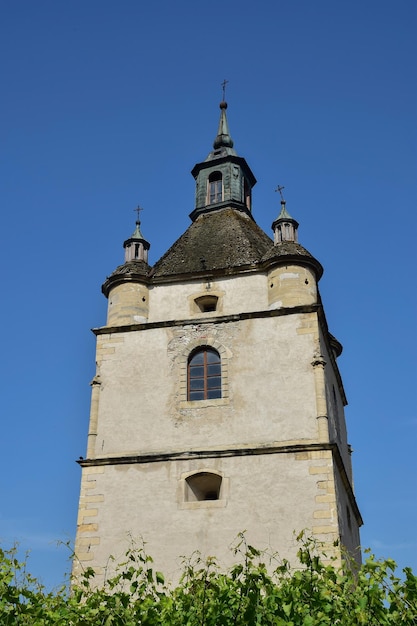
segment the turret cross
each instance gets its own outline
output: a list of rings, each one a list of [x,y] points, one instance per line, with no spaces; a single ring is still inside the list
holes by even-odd
[[[225,101],[225,96],[226,86],[229,81],[225,79],[224,80],[221,84],[222,88],[222,100]]]
[[[138,205],[134,210],[134,212],[137,212],[137,221],[140,221],[140,211],[143,211],[144,209]]]
[[[278,185],[276,189],[275,190],[275,191],[280,193],[281,199],[283,202],[284,200],[284,199],[282,191],[285,187],[283,186]]]

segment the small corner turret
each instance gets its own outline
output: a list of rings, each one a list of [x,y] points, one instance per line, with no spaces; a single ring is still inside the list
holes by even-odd
[[[141,232],[140,227],[139,212],[144,209],[138,206],[136,210],[138,215],[134,232],[131,237],[124,242],[123,246],[125,250],[125,263],[132,261],[141,261],[148,262],[148,252],[151,245],[144,238]]]
[[[281,196],[281,211],[277,218],[272,225],[272,229],[274,233],[274,244],[276,245],[285,241],[298,242],[298,222],[291,217],[286,208],[286,202],[282,193],[283,187],[278,186],[275,191],[279,192]]]
[[[213,149],[209,154],[204,162],[196,164],[191,172],[196,181],[196,198],[195,207],[190,216],[193,221],[201,214],[210,212],[224,208],[234,208],[251,215],[251,190],[256,183],[256,179],[244,158],[237,156],[230,133],[226,114],[227,104],[224,100],[220,104],[220,117],[218,131],[213,144]]]
[[[148,263],[148,252],[151,244],[143,237],[140,227],[139,213],[142,209],[137,207],[138,216],[133,234],[123,244],[125,252],[125,263],[117,268],[106,280],[102,286],[102,292],[108,299],[108,305],[107,326],[122,326],[145,322],[148,318],[149,309],[148,300],[148,278],[150,270]]]
[[[315,304],[318,300],[317,284],[323,274],[323,269],[320,263],[304,248],[298,242],[298,222],[287,212],[286,203],[282,193],[283,187],[278,186],[275,191],[279,192],[281,197],[281,210],[271,227],[274,233],[274,245],[267,257],[272,266],[268,275],[269,285],[269,307],[274,308],[289,307]]]

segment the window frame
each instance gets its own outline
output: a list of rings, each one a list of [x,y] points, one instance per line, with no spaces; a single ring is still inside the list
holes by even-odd
[[[202,346],[192,351],[189,356],[187,362],[187,401],[195,402],[217,400],[222,399],[222,361],[220,353],[216,349],[211,346]],[[202,386],[192,388],[192,381],[202,381]],[[203,359],[203,363],[191,363],[202,354]],[[213,381],[218,378],[218,384],[214,386],[210,386],[210,380]],[[210,368],[217,370],[217,364],[219,367],[219,372],[210,373]],[[218,358],[214,361],[210,359],[209,355],[214,355]],[[202,394],[202,397],[192,397],[192,394]],[[202,369],[202,375],[196,371]]]
[[[218,203],[223,201],[223,177],[222,172],[217,170],[217,171],[211,173],[208,178],[207,197],[207,204],[209,205]]]
[[[213,333],[205,331],[204,338],[200,336],[191,339],[178,356],[179,361],[178,376],[179,391],[178,404],[178,409],[185,412],[182,414],[189,417],[198,415],[201,409],[211,408],[228,405],[230,403],[229,368],[229,360],[233,355],[232,351],[221,343]],[[221,362],[222,397],[218,399],[190,401],[187,396],[188,384],[188,360],[193,351],[205,347],[212,347],[220,354]],[[211,312],[205,315],[213,315]]]

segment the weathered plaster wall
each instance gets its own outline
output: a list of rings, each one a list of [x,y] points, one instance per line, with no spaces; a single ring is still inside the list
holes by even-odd
[[[207,448],[222,447],[278,441],[317,440],[316,406],[313,368],[311,364],[316,346],[317,328],[316,313],[283,316],[278,318],[251,319],[234,322],[187,325],[170,328],[152,328],[136,331],[98,336],[97,356],[100,385],[96,445],[96,456]],[[221,352],[224,392],[219,400],[188,402],[186,394],[186,366],[189,352],[198,345],[212,345]]]
[[[317,299],[317,287],[313,272],[307,268],[292,265],[275,268],[267,274],[258,273],[212,279],[185,281],[181,283],[149,285],[149,288],[144,284],[130,282],[115,286],[109,293],[107,325],[112,326],[127,325],[137,323],[196,318],[201,317],[201,312],[195,304],[197,298],[206,295],[214,295],[218,297],[218,305],[216,313],[227,315],[245,312],[296,306],[315,303]],[[214,312],[207,315],[215,316]]]
[[[97,335],[97,372],[93,382],[89,440],[87,458],[101,464],[83,467],[76,550],[79,560],[84,564],[104,567],[110,554],[122,557],[130,537],[144,539],[157,567],[177,580],[181,554],[189,555],[197,548],[205,555],[216,554],[224,566],[234,559],[228,548],[240,531],[247,529],[247,540],[258,547],[279,550],[281,557],[294,559],[297,548],[292,534],[306,528],[330,547],[340,536],[349,548],[356,548],[360,537],[347,483],[330,443],[337,443],[350,482],[351,474],[343,409],[343,395],[337,368],[328,351],[318,311],[308,305],[317,303],[316,281],[310,269],[297,266],[283,266],[270,272],[149,286],[129,282],[115,287],[109,295],[108,326]],[[214,400],[188,402],[187,397],[187,359],[192,349],[206,344],[215,347],[222,359],[222,398]],[[188,502],[184,496],[185,478],[192,471],[215,471],[222,476],[221,497],[214,501]],[[215,312],[203,312],[195,300],[208,295],[218,298]],[[133,455],[166,454],[167,460],[131,463]],[[80,571],[75,559],[74,572]]]
[[[117,560],[122,558],[131,537],[145,540],[147,552],[155,559],[155,567],[177,581],[181,565],[181,555],[190,556],[194,550],[200,550],[202,556],[217,555],[224,567],[236,561],[229,549],[240,531],[246,530],[247,541],[261,549],[268,549],[294,561],[297,548],[293,534],[308,529],[330,545],[338,537],[337,514],[331,451],[284,454],[270,454],[244,457],[210,458],[179,461],[85,468],[86,482],[92,485],[86,500],[84,512],[80,510],[80,523],[85,523],[85,530],[78,535],[84,541],[77,548],[84,561],[104,568],[111,553]],[[221,500],[194,503],[192,509],[184,506],[183,478],[186,472],[212,470],[219,471],[228,485]]]
[[[210,279],[202,281],[191,281],[182,283],[153,285],[150,289],[149,322],[157,321],[187,319],[201,317],[201,313],[193,304],[194,299],[204,295],[216,294],[219,298],[220,313],[227,315],[244,312],[263,310],[267,308],[267,279],[265,274],[249,274],[242,276],[236,276],[214,280]]]

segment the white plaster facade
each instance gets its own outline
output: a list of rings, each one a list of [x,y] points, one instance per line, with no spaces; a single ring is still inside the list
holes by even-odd
[[[249,542],[261,548],[269,547],[288,559],[295,556],[294,533],[306,528],[328,544],[340,538],[352,550],[359,545],[358,521],[351,489],[352,479],[343,412],[344,396],[334,359],[330,356],[317,305],[310,302],[317,286],[311,274],[304,302],[300,296],[296,306],[274,309],[268,291],[275,289],[275,302],[287,300],[286,287],[271,287],[271,276],[250,274],[212,282],[209,288],[219,296],[219,310],[203,314],[194,310],[193,302],[208,286],[198,281],[154,286],[149,292],[148,322],[97,329],[97,374],[94,381],[88,453],[83,469],[83,481],[76,552],[80,561],[102,569],[110,554],[121,557],[130,537],[143,538],[157,568],[177,579],[182,556],[199,549],[203,555],[217,555],[225,566],[231,562],[230,546],[239,532],[246,529]],[[198,345],[211,345],[219,351],[222,361],[222,398],[212,400],[187,402],[186,376],[188,355]],[[194,472],[218,472],[222,478],[222,490],[218,501],[186,502],[184,477]],[[336,443],[343,465],[345,486],[331,446]],[[317,366],[318,355],[324,356]]]

